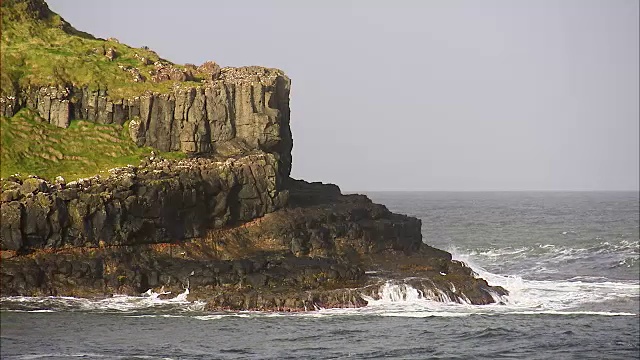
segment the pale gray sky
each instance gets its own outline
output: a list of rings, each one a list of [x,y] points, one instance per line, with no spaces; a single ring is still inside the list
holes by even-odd
[[[293,176],[311,181],[333,182],[348,190],[639,190],[639,2],[635,0],[552,0],[298,1],[185,1],[95,1],[49,0],[49,6],[77,28],[104,38],[112,36],[134,47],[147,45],[172,62],[198,64],[211,59],[224,66],[259,65],[283,69],[292,79],[291,124],[294,137]]]

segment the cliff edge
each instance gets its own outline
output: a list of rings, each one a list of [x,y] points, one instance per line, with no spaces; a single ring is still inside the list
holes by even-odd
[[[379,297],[382,286],[390,281],[411,285],[433,300],[488,304],[507,293],[503,288],[490,286],[463,263],[451,260],[451,254],[423,244],[419,219],[393,213],[362,195],[343,195],[337,186],[290,179],[293,140],[290,129],[289,91],[292,82],[281,70],[258,67],[222,68],[212,61],[199,66],[173,64],[146,47],[137,50],[112,39],[102,40],[77,30],[39,0],[11,0],[2,2],[2,82],[0,101],[2,120],[2,180],[0,238],[0,295],[5,296],[109,296],[114,293],[135,294],[161,288],[178,293],[187,287],[191,298],[207,301],[207,309],[306,310],[322,307],[366,306],[365,297]],[[75,142],[105,147],[90,158],[73,153],[64,136],[80,133]],[[51,176],[51,168],[68,177],[80,168],[100,169],[101,174],[77,179]],[[35,136],[24,136],[29,129],[37,129]],[[44,150],[37,146],[45,141],[49,146]],[[12,174],[16,169],[31,175]]]

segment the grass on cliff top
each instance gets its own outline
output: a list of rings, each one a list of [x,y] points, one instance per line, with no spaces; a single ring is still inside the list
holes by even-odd
[[[1,134],[0,153],[0,177],[4,178],[15,173],[26,175],[34,174],[52,180],[59,175],[69,181],[98,174],[106,175],[107,169],[129,165],[138,165],[141,159],[149,155],[152,149],[148,147],[137,147],[128,135],[128,123],[123,127],[116,125],[104,125],[80,120],[72,121],[70,127],[65,129],[44,122],[40,122],[36,113],[28,109],[23,109],[11,118],[0,117]],[[173,159],[184,158],[185,154],[178,152],[160,153],[164,158]]]
[[[106,86],[111,96],[117,98],[128,98],[141,95],[148,90],[163,93],[169,92],[175,81],[156,83],[151,82],[149,71],[154,68],[153,62],[160,60],[159,56],[153,51],[140,48],[135,48],[113,41],[106,41],[74,29],[57,14],[51,11],[42,0],[3,0],[0,8],[1,28],[0,56],[1,72],[1,93],[5,95],[14,95],[17,88],[26,88],[30,86],[66,85],[87,86],[94,88]],[[132,74],[119,68],[120,65],[138,68],[143,76],[148,79],[144,82],[134,82]],[[107,57],[95,50],[114,48],[117,55],[113,61],[109,61]],[[153,63],[144,65],[135,55],[146,57]],[[183,84],[193,86],[200,83],[186,82]]]

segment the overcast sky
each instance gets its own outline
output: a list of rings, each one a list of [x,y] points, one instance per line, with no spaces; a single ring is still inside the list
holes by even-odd
[[[292,80],[291,123],[294,139],[292,176],[311,181],[334,182],[346,190],[638,190],[639,178],[639,4],[638,0],[537,0],[313,1],[120,1],[49,0],[50,7],[77,28],[103,38],[112,37],[135,47],[146,45],[173,62],[199,64],[211,59],[224,66],[259,65],[283,69]]]

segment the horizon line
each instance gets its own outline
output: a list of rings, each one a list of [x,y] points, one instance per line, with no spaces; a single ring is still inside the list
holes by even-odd
[[[509,189],[504,190],[494,189],[374,189],[362,190],[344,189],[340,188],[343,193],[368,192],[633,192],[640,193],[640,189],[567,189],[515,189],[517,190]]]

